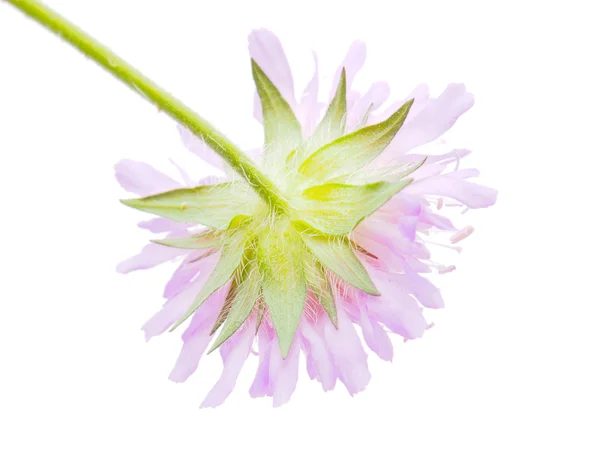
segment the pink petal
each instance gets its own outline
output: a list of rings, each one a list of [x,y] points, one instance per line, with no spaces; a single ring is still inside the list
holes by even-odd
[[[198,274],[200,270],[211,270],[213,267],[205,267],[202,259],[194,262],[191,262],[202,256],[206,251],[193,251],[187,255],[185,259],[175,271],[170,279],[167,283],[163,292],[163,296],[168,299],[173,297],[184,289]]]
[[[363,304],[360,311],[359,324],[362,328],[364,340],[371,350],[377,354],[382,359],[386,361],[392,361],[393,357],[393,348],[392,343],[388,335],[380,325],[378,322],[370,318],[366,308]]]
[[[394,302],[388,300],[384,302],[380,300],[369,303],[369,307],[378,321],[386,325],[391,331],[408,339],[415,339],[422,336],[427,326],[417,302],[410,296],[404,294],[400,294],[395,296]]]
[[[306,355],[306,370],[308,375],[311,380],[313,380],[317,379],[318,375],[317,369],[316,368],[316,364],[314,360],[310,355]],[[303,341],[303,351],[305,351],[305,349],[304,345],[306,345],[305,341]]]
[[[261,397],[267,395],[271,395],[269,368],[270,360],[270,355],[273,350],[277,352],[277,342],[272,335],[262,327],[261,328],[258,334],[259,340],[258,349],[259,347],[259,362],[255,377],[249,392],[252,398]]]
[[[142,327],[147,341],[153,337],[162,334],[182,316],[192,304],[197,294],[201,287],[201,283],[197,282],[191,284],[184,290],[168,301],[163,305],[162,309],[146,322]]]
[[[366,107],[370,105],[372,110],[377,110],[388,98],[390,93],[390,89],[389,85],[385,82],[375,82],[370,88],[365,95],[361,100]]]
[[[318,121],[320,110],[320,105],[318,101],[319,75],[317,54],[313,52],[314,63],[315,67],[314,75],[304,90],[298,109],[298,118],[301,124],[303,132],[305,136],[311,136]]]
[[[174,382],[179,383],[185,382],[197,369],[201,358],[212,338],[208,333],[196,333],[187,341],[183,345],[177,360],[169,376],[169,379]]]
[[[470,168],[468,169],[462,169],[453,171],[446,174],[447,176],[459,179],[466,179],[470,178],[477,177],[481,174],[480,173],[478,169]]]
[[[200,360],[213,337],[210,333],[220,311],[222,307],[230,286],[228,284],[211,295],[197,311],[193,315],[188,327],[182,335],[183,345],[176,362],[169,376],[170,381],[179,383],[184,382],[197,370]]]
[[[366,46],[364,42],[358,41],[354,41],[351,45],[342,63],[338,68],[333,78],[333,82],[329,97],[330,99],[333,98],[337,88],[341,74],[342,69],[346,68],[346,82],[348,91],[350,91],[354,78],[363,65],[366,59]],[[349,102],[349,108],[351,102]]]
[[[416,238],[416,232],[418,220],[418,217],[412,216],[404,216],[400,218],[398,227],[401,232],[408,240],[414,242]]]
[[[414,101],[408,116],[407,121],[411,120],[419,114],[428,104],[430,100],[429,93],[429,86],[423,83],[416,86],[400,103],[397,108],[391,111],[392,112],[396,110],[403,104],[410,99],[414,99]]]
[[[269,369],[269,374],[272,384],[273,406],[278,407],[288,402],[295,389],[297,383],[298,375],[299,356],[300,348],[299,339],[296,337],[286,358],[282,359],[280,351],[271,350]]]
[[[468,156],[471,152],[470,150],[462,148],[463,149],[455,149],[447,153],[439,155],[431,155],[427,157],[427,161],[432,163],[445,164],[449,164],[453,162],[461,160]],[[417,155],[420,157],[426,155]]]
[[[125,190],[141,196],[148,196],[175,189],[182,188],[181,184],[146,163],[124,159],[115,164],[115,175],[118,181]]]
[[[424,223],[429,224],[441,230],[448,231],[457,230],[450,220],[443,216],[436,214],[432,212],[427,209],[424,209],[421,214],[420,217],[421,222]]]
[[[348,112],[347,125],[348,130],[355,130],[360,124],[366,114],[376,110],[387,100],[390,92],[390,88],[388,84],[384,82],[379,82],[373,84],[367,93],[354,103],[351,111]]]
[[[176,169],[184,182],[184,186],[189,187],[193,187],[196,185],[193,180],[189,177],[188,173],[177,163],[172,159],[170,157],[169,161]]]
[[[217,313],[221,311],[225,299],[231,288],[231,280],[230,280],[206,299],[204,303],[193,315],[189,326],[182,335],[182,339],[185,341],[201,328],[208,326],[212,327],[217,316]],[[205,279],[200,281],[204,283]]]
[[[407,120],[390,145],[389,150],[397,154],[403,153],[409,150],[434,140],[450,129],[459,117],[469,109],[471,108],[474,102],[472,95],[466,92],[464,84],[450,84],[442,94],[437,99],[433,99],[428,102],[426,106],[412,118]]]
[[[265,29],[253,30],[248,38],[250,55],[261,68],[278,89],[286,101],[294,108],[296,103],[295,98],[293,76],[286,56],[280,41],[275,34]],[[254,100],[255,110],[255,117],[262,123],[262,111],[257,93]]]
[[[142,328],[145,333],[147,341],[154,336],[161,334],[177,321],[187,310],[191,305],[202,286],[210,274],[218,258],[218,254],[214,254],[199,261],[197,266],[198,274],[195,280],[190,282],[178,293],[164,304],[161,310],[152,317]],[[221,289],[227,289],[227,284]],[[221,295],[216,293],[212,295]]]
[[[169,247],[153,243],[150,243],[145,246],[138,255],[136,255],[118,264],[116,270],[120,273],[126,274],[133,271],[151,268],[176,258],[179,256],[189,253],[189,250]]]
[[[350,111],[354,108],[355,103],[359,101],[361,97],[361,95],[358,91],[354,90],[348,90],[348,92],[346,98],[347,106],[347,110]]]
[[[470,208],[483,208],[493,205],[496,201],[497,195],[497,191],[493,189],[472,183],[467,181],[446,176],[436,176],[417,181],[404,188],[404,192],[415,195],[438,195],[453,198],[459,201]]]
[[[416,116],[429,102],[429,87],[425,84],[420,84],[413,89],[404,99],[394,102],[380,113],[374,114],[368,122],[370,124],[380,122],[388,118],[396,111],[407,101],[414,98],[414,101],[408,116],[407,117],[407,121]]]
[[[428,161],[409,176],[414,180],[413,182],[434,176],[440,175],[446,168],[444,165],[438,164],[433,164]]]
[[[417,273],[427,273],[431,272],[431,268],[427,265],[418,259],[412,256],[408,255],[404,255],[403,257],[405,264],[405,271],[407,265],[410,269]]]
[[[444,305],[439,289],[427,279],[414,272],[408,271],[406,275],[402,276],[404,282],[407,286],[408,291],[410,291],[423,306],[430,308],[442,308]]]
[[[201,139],[195,135],[185,127],[178,125],[177,127],[182,141],[188,150],[193,153],[212,166],[219,169],[223,169],[223,160]]]
[[[363,390],[370,380],[370,374],[367,363],[367,355],[363,348],[359,338],[353,325],[344,310],[342,301],[338,300],[337,304],[338,320],[338,327],[337,331],[329,320],[324,323],[324,337],[328,350],[332,357],[338,376],[347,389],[350,394],[353,395]]]
[[[231,393],[233,390],[240,372],[250,352],[254,338],[254,320],[250,320],[239,330],[230,339],[231,350],[224,361],[224,365],[221,377],[207,395],[200,408],[213,407],[221,405]]]
[[[401,278],[397,275],[390,275],[367,266],[367,269],[375,285],[381,294],[381,297],[367,296],[369,300],[367,305],[372,316],[385,325],[392,331],[403,336],[408,339],[414,339],[423,335],[427,325],[422,313],[422,310],[414,299],[407,294],[407,286],[401,284]]]
[[[368,264],[369,264],[383,271],[396,272],[401,270],[403,266],[400,257],[390,250],[388,246],[372,239],[368,234],[359,234],[355,231],[353,235],[353,240],[364,249],[365,249],[370,253],[376,256],[376,259],[368,258]]]
[[[317,324],[311,324],[305,321],[301,324],[300,332],[305,339],[308,345],[306,350],[307,358],[314,364],[314,368],[325,392],[334,388],[336,383],[336,376],[331,357],[328,352],[321,330],[316,329]],[[323,320],[330,320],[324,317]],[[322,320],[320,329],[322,329]]]
[[[204,304],[195,312],[188,327],[182,336],[184,342],[179,356],[169,377],[170,380],[178,383],[186,381],[197,369],[200,360],[203,354],[211,340],[210,332],[221,308],[226,294],[223,290],[219,290],[208,298]]]
[[[156,218],[144,221],[138,223],[138,227],[148,230],[155,233],[175,232],[173,231],[181,232],[187,228],[184,224],[174,222],[170,219],[160,218]]]
[[[401,257],[407,254],[412,255],[421,259],[429,259],[430,253],[426,246],[418,242],[413,242],[404,235],[396,224],[381,220],[377,221],[371,216],[366,219],[354,230],[353,235],[356,239],[362,242],[376,242],[389,249],[396,255]],[[365,248],[370,248],[368,243]]]
[[[422,209],[421,199],[415,196],[407,195],[404,190],[393,197],[377,211],[374,215],[384,214],[393,221],[397,217],[399,213],[410,216],[416,216],[420,214]]]

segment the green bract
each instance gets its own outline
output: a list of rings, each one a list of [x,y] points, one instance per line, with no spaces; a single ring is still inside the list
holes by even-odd
[[[309,295],[318,301],[336,327],[337,315],[331,281],[336,278],[371,295],[380,295],[354,251],[365,252],[349,236],[356,226],[412,181],[407,176],[422,164],[366,171],[365,166],[375,159],[392,140],[406,119],[412,104],[410,100],[383,122],[346,134],[346,74],[342,71],[336,94],[312,136],[305,138],[291,107],[258,65],[252,60],[252,71],[262,106],[265,135],[263,166],[266,177],[279,192],[272,202],[257,194],[250,183],[243,180],[176,190],[139,199],[123,200],[126,205],[180,222],[208,226],[205,232],[184,238],[152,241],[158,244],[185,249],[213,249],[220,252],[219,260],[189,310],[176,322],[173,329],[185,321],[216,291],[229,283],[229,293],[213,328],[213,333],[222,328],[210,351],[216,349],[240,327],[255,310],[257,315],[257,329],[266,311],[276,332],[282,356],[286,356],[291,346]]]
[[[309,178],[314,182],[323,182],[342,175],[348,174],[360,169],[377,157],[391,141],[403,124],[413,102],[411,99],[386,120],[376,125],[365,127],[348,135],[338,138],[317,150],[300,165],[299,172]]]

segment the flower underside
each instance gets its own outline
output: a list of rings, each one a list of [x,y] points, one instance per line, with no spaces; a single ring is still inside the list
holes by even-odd
[[[439,289],[423,274],[451,272],[457,268],[435,261],[429,247],[435,245],[460,250],[455,244],[473,233],[473,227],[457,228],[444,212],[488,207],[496,203],[497,191],[468,180],[479,175],[477,169],[460,167],[468,149],[450,147],[443,136],[475,102],[463,84],[451,83],[438,97],[430,97],[427,85],[417,85],[404,101],[385,106],[391,87],[383,81],[373,82],[365,93],[356,89],[352,82],[366,60],[366,44],[354,41],[334,76],[328,104],[321,104],[318,57],[314,54],[314,74],[298,98],[287,57],[279,39],[270,30],[253,30],[248,41],[256,87],[254,116],[264,125],[265,139],[262,149],[243,152],[198,114],[95,39],[37,0],[8,1],[13,5],[82,52],[177,122],[184,145],[193,153],[221,172],[223,176],[196,180],[176,164],[182,183],[141,161],[121,160],[115,166],[116,178],[123,188],[143,198],[122,201],[130,207],[161,216],[141,222],[137,226],[162,235],[116,267],[122,273],[154,267],[168,261],[180,261],[164,289],[165,305],[142,326],[148,340],[191,319],[182,336],[183,345],[169,378],[175,382],[184,382],[197,370],[199,361],[212,341],[222,357],[223,372],[202,403],[202,407],[217,407],[231,394],[248,355],[258,355],[258,366],[249,392],[252,397],[271,396],[275,407],[288,402],[297,384],[300,354],[306,355],[306,373],[327,391],[335,388],[338,379],[352,396],[365,388],[371,379],[364,345],[383,360],[392,361],[394,349],[390,334],[400,335],[407,341],[420,338],[430,326],[423,312],[445,306]]]
[[[257,328],[267,313],[276,332],[282,357],[288,354],[305,308],[307,298],[317,300],[337,328],[337,317],[331,283],[345,283],[371,295],[380,295],[354,251],[366,252],[352,240],[351,233],[360,222],[377,210],[413,180],[407,177],[422,165],[424,161],[392,168],[383,176],[374,176],[363,169],[383,151],[403,125],[412,105],[412,100],[406,102],[385,121],[346,134],[346,72],[342,71],[336,92],[322,119],[310,137],[304,138],[301,126],[290,106],[273,83],[253,59],[252,70],[262,108],[265,138],[262,167],[279,191],[276,203],[254,191],[245,179],[239,176],[228,182],[174,190],[142,198],[122,201],[125,205],[179,222],[198,224],[207,228],[190,237],[152,241],[163,245],[185,249],[206,249],[201,258],[219,252],[219,261],[191,305],[172,327],[176,328],[190,317],[213,293],[228,284],[229,293],[210,333],[221,330],[210,351],[217,348],[237,331],[254,311],[257,316]]]

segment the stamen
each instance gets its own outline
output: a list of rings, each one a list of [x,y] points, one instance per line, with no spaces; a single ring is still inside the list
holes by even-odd
[[[426,262],[428,261],[423,261],[425,264],[437,270],[439,274],[444,274],[449,273],[455,270],[456,270],[456,266],[452,265],[448,266],[432,261]]]
[[[466,238],[472,234],[474,230],[474,226],[468,226],[454,233],[449,239],[452,244],[455,244]]]
[[[463,252],[462,251],[462,247],[454,246],[449,245],[424,239],[421,240],[425,243],[435,245],[453,250],[459,253]]]
[[[440,265],[439,269],[438,267],[438,273],[440,274],[444,274],[452,272],[455,270],[456,270],[456,266],[452,265],[448,266],[443,266]]]

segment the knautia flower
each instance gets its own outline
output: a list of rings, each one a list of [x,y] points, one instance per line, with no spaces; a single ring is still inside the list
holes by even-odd
[[[438,213],[445,197],[470,209],[493,205],[497,192],[466,180],[478,174],[475,169],[459,169],[459,161],[470,152],[460,149],[432,156],[417,148],[438,140],[473,103],[473,98],[461,84],[452,84],[437,98],[429,98],[427,86],[419,86],[403,100],[382,110],[390,92],[386,83],[376,83],[363,95],[352,89],[352,82],[365,60],[365,45],[355,41],[335,76],[327,106],[318,101],[319,78],[318,69],[300,97],[296,98],[292,75],[280,42],[270,31],[260,30],[250,34],[249,45],[257,94],[255,116],[264,124],[265,146],[252,158],[272,182],[270,201],[257,194],[252,183],[229,168],[205,143],[185,128],[179,129],[187,148],[222,171],[224,176],[194,181],[184,174],[181,184],[141,162],[122,161],[116,165],[116,177],[125,189],[143,197],[123,201],[126,205],[161,217],[139,224],[154,233],[167,233],[146,246],[140,254],[118,265],[121,272],[149,268],[170,260],[181,261],[163,292],[168,302],[143,327],[148,339],[191,320],[183,334],[183,348],[169,378],[182,383],[196,370],[203,353],[219,349],[223,360],[223,374],[202,404],[215,407],[223,402],[233,389],[244,362],[255,347],[260,362],[250,392],[251,396],[272,396],[276,407],[288,401],[297,383],[300,352],[306,355],[308,375],[330,391],[340,380],[351,395],[363,390],[370,379],[366,353],[358,333],[360,328],[365,344],[382,359],[391,361],[393,352],[389,331],[410,340],[422,336],[428,325],[422,309],[443,307],[439,290],[422,274],[436,269],[442,274],[454,269],[431,262],[425,238],[434,231],[445,232],[452,244],[472,233],[472,227],[456,230],[451,221]]]

